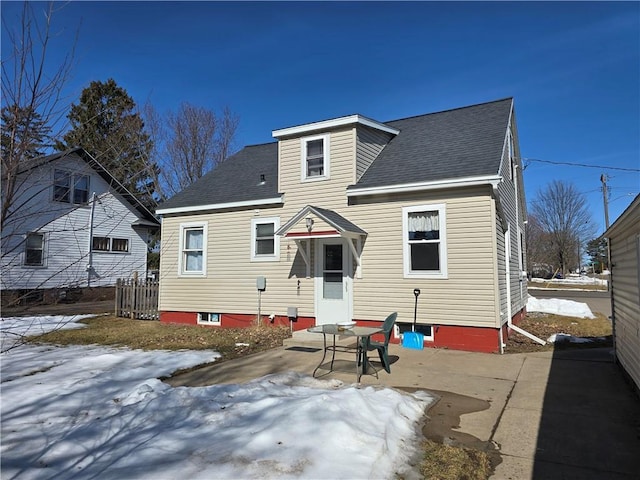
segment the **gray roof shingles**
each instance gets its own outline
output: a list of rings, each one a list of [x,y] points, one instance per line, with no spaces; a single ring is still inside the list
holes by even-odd
[[[388,122],[384,123],[401,131],[392,139],[366,171],[357,184],[350,186],[349,190],[354,189],[418,183],[498,174],[512,103],[511,97],[506,99]],[[277,197],[278,153],[277,142],[246,147],[189,187],[162,204],[159,209],[175,208],[257,200]],[[261,173],[265,175],[265,185],[259,185]]]

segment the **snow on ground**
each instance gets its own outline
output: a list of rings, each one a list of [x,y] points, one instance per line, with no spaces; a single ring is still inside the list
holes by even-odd
[[[577,343],[590,343],[595,340],[591,338],[577,337],[564,333],[557,333],[559,334],[554,334],[550,336],[547,340],[547,342],[552,343],[560,343],[564,342]]]
[[[540,312],[582,318],[595,318],[587,304],[570,300],[560,299],[538,299],[529,295],[526,308],[528,312]]]
[[[566,285],[578,286],[581,285],[593,285],[606,286],[608,282],[606,279],[593,278],[586,276],[571,275],[567,278],[563,279],[552,279],[532,278],[530,282],[537,284],[544,284],[545,287],[556,287]]]
[[[93,346],[21,345],[1,354],[2,414],[0,457],[3,479],[97,478],[106,479],[184,478],[195,479],[228,478],[393,478],[395,473],[405,471],[418,445],[418,423],[433,398],[423,391],[410,396],[391,389],[347,385],[337,381],[320,380],[294,372],[268,376],[243,384],[174,388],[156,379],[176,370],[211,361],[219,356],[215,351],[143,351]],[[0,333],[4,339],[8,332],[30,325],[82,327],[68,319],[50,317],[45,321],[31,317],[2,319]]]

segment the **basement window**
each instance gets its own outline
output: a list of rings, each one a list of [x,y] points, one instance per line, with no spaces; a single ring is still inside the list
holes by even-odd
[[[434,330],[432,325],[420,324],[415,324],[415,332],[424,334],[424,340],[433,342],[434,338],[433,332]],[[406,332],[412,332],[413,324],[411,323],[395,323],[393,332],[394,338],[399,340],[402,334]]]
[[[198,324],[213,325],[221,325],[221,315],[217,313],[203,312],[198,313],[197,322]]]

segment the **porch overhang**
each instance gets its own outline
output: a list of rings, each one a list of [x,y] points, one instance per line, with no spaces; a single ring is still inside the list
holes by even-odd
[[[335,238],[345,238],[354,257],[357,266],[355,276],[361,279],[361,255],[363,239],[367,236],[366,232],[336,212],[318,207],[308,205],[303,208],[279,229],[274,233],[284,238],[295,242],[306,265],[307,279],[311,274],[310,247],[312,239]]]

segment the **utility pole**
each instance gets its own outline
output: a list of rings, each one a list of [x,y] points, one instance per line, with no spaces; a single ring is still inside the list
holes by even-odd
[[[607,179],[607,178],[606,174],[602,174],[600,178],[600,179],[602,183],[602,187],[604,204],[605,226],[605,230],[609,228],[608,202]]]

